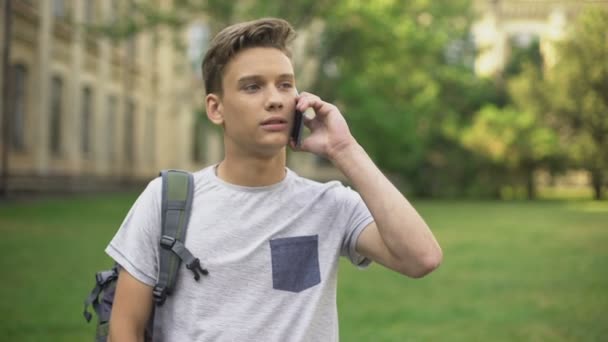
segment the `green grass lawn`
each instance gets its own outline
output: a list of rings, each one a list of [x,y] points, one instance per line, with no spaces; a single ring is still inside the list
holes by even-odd
[[[444,261],[440,269],[423,279],[412,280],[387,271],[376,265],[362,271],[342,262],[339,283],[339,304],[342,341],[599,341],[608,339],[608,202],[577,201],[524,202],[416,201],[416,205],[438,237],[444,252]],[[0,204],[0,266],[2,270],[2,285],[0,293],[0,336],[7,341],[85,341],[93,339],[93,325],[87,325],[82,317],[82,301],[92,286],[94,271],[111,265],[103,250],[136,196],[128,194],[24,203]]]

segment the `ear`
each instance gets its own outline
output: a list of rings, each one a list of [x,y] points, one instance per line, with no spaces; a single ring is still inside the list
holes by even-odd
[[[216,125],[221,125],[224,123],[223,110],[223,106],[220,97],[217,95],[212,93],[207,95],[205,99],[206,103],[206,110],[207,116],[212,123]]]

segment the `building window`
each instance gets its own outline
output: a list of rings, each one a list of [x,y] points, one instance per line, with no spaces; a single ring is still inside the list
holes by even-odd
[[[205,52],[207,51],[211,36],[210,30],[208,26],[203,24],[195,24],[190,27],[188,33],[188,41],[187,54],[192,70],[194,71],[197,78],[202,79],[202,75],[199,71]]]
[[[134,101],[130,100],[127,102],[127,106],[125,114],[125,120],[124,143],[125,160],[128,165],[134,165],[134,154],[135,149],[134,142],[134,124],[135,106]]]
[[[154,165],[155,161],[155,153],[156,145],[155,147],[156,133],[156,114],[154,109],[150,108],[147,113],[146,117],[146,121],[144,135],[144,147],[146,151],[146,159],[149,165]]]
[[[132,65],[135,63],[137,51],[137,37],[135,34],[131,34],[133,35],[129,36],[126,42],[126,54],[127,60],[130,65]]]
[[[107,109],[106,126],[107,157],[107,161],[116,161],[116,146],[115,142],[116,138],[115,132],[116,126],[116,121],[117,101],[116,96],[108,96],[107,100],[107,104],[106,111]]]
[[[12,67],[14,84],[14,92],[12,97],[11,112],[12,110],[11,123],[12,130],[11,143],[14,150],[21,151],[25,149],[25,123],[26,103],[27,81],[27,70],[25,66],[21,64],[18,64]]]
[[[137,47],[138,43],[137,42],[137,32],[131,32],[128,37],[126,44],[126,51],[128,62],[132,65],[136,59]],[[133,0],[128,0],[127,14],[128,18],[132,18],[135,14],[136,10],[135,8],[135,4]]]
[[[27,5],[30,6],[34,5],[32,0],[20,0],[19,2]]]
[[[65,18],[66,16],[65,0],[53,0],[53,13],[56,18]]]
[[[55,156],[59,156],[61,153],[62,115],[63,93],[63,82],[61,78],[57,76],[54,76],[51,81],[51,90],[50,135],[50,151]]]
[[[92,102],[92,92],[90,87],[84,87],[82,91],[81,129],[81,150],[82,154],[85,158],[90,156],[91,150],[91,136]]]
[[[111,0],[110,2],[110,6],[108,16],[110,23],[115,23],[118,21],[119,13],[120,10],[118,0]]]
[[[85,0],[84,6],[85,14],[84,12],[85,22],[88,24],[92,24],[94,23],[95,7],[95,0]]]

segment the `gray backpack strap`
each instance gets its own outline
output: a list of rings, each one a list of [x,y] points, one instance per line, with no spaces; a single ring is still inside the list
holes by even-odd
[[[84,317],[89,323],[93,315],[88,310],[88,306],[92,306],[97,316],[97,320],[95,340],[97,342],[106,342],[109,330],[109,324],[115,291],[120,266],[116,264],[109,270],[101,271],[96,273],[96,282],[95,286],[89,295],[85,300],[84,305]]]
[[[194,187],[193,175],[188,172],[177,170],[162,170],[161,174],[162,178],[162,212],[161,216],[162,228],[159,251],[160,255],[160,260],[158,281],[153,291],[154,297],[158,306],[163,304],[167,295],[171,294],[174,288],[178,270],[182,261],[193,274],[196,281],[200,279],[200,273],[206,276],[209,272],[201,267],[199,259],[193,256],[184,245],[185,237],[192,206]]]
[[[84,305],[84,310],[83,314],[88,323],[92,318],[92,314],[88,311],[88,307],[91,306],[97,315],[100,322],[109,322],[111,307],[103,299],[109,294],[113,297],[114,292],[113,291],[115,284],[114,284],[118,277],[119,269],[119,265],[115,264],[110,270],[101,271],[96,273],[96,282],[95,286],[89,295],[85,300]]]

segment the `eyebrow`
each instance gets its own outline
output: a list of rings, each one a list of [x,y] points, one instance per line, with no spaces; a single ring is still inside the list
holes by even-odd
[[[264,77],[260,75],[247,75],[249,76],[244,76],[238,79],[237,83],[240,85],[245,83],[252,82],[260,81],[264,79]],[[278,79],[282,79],[283,80],[287,79],[290,80],[294,80],[294,75],[290,73],[286,73],[288,74],[282,74],[278,76]]]

